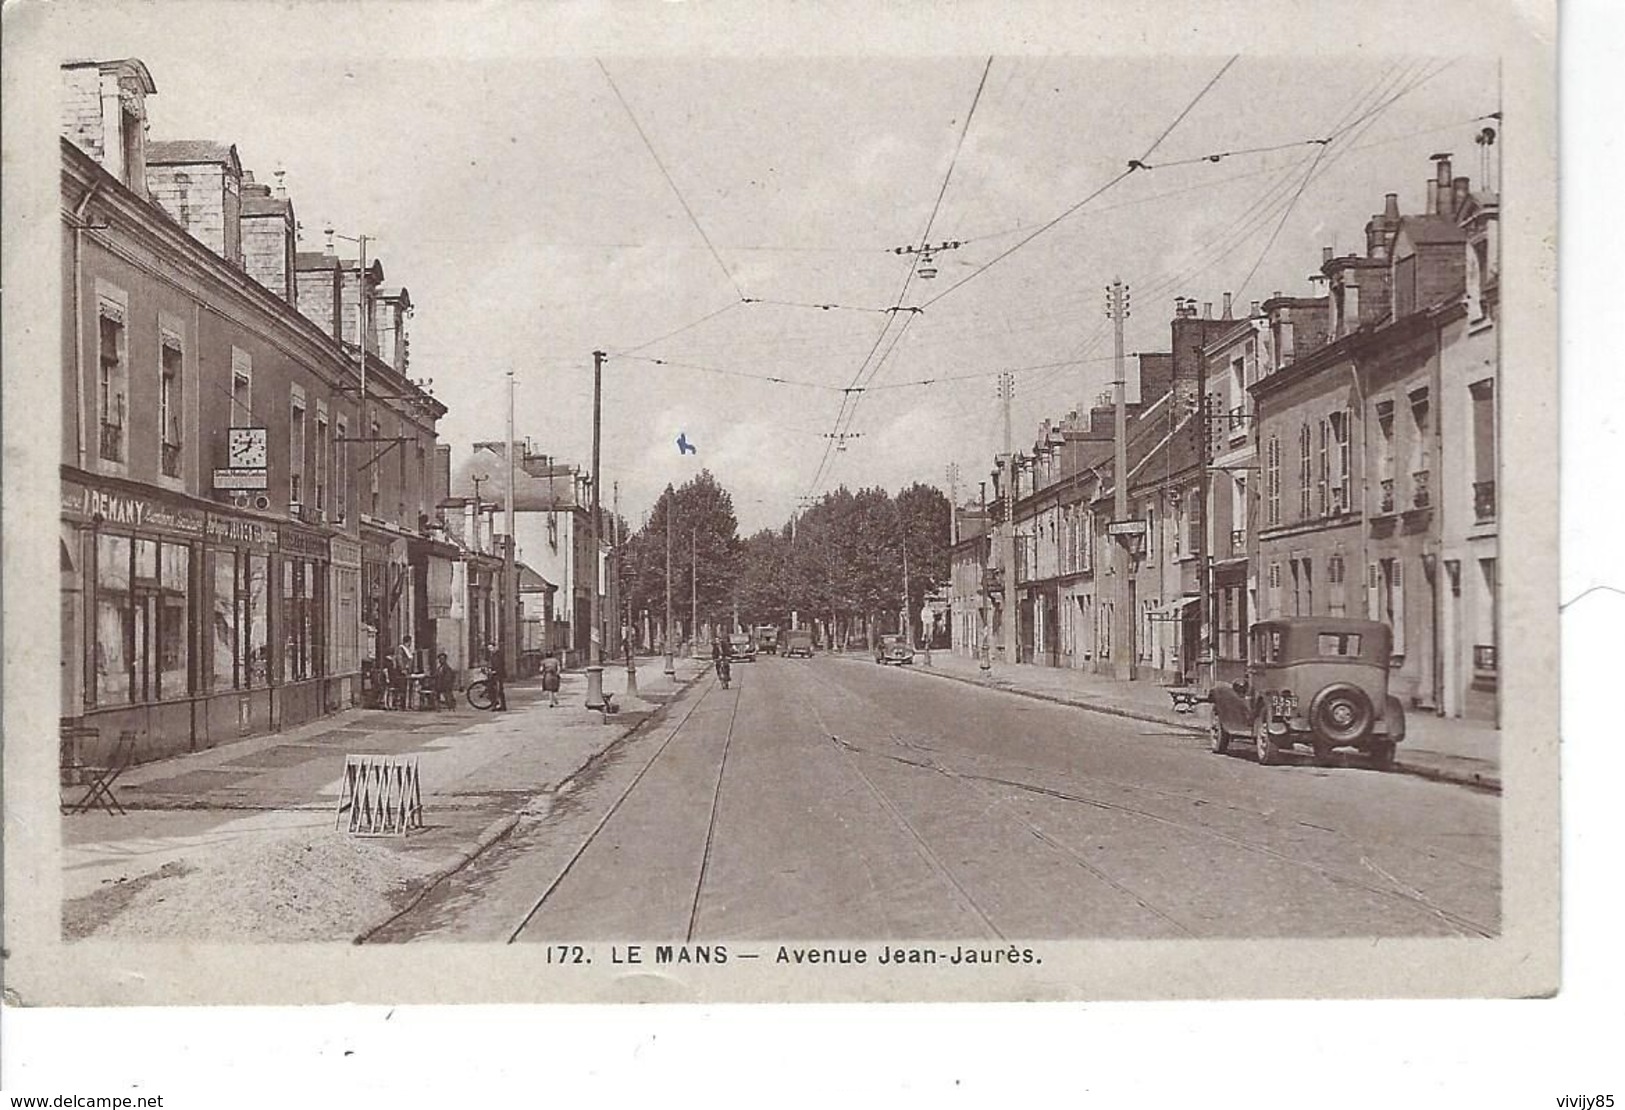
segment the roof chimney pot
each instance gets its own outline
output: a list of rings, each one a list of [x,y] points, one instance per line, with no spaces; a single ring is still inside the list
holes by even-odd
[[[1203,302],[1202,315],[1204,319],[1212,319],[1212,302]]]
[[[1386,193],[1385,200],[1384,216],[1390,220],[1398,220],[1400,215],[1398,204],[1398,197],[1397,193]]]
[[[1232,319],[1232,292],[1225,292],[1223,295],[1223,303],[1222,318],[1226,320]]]

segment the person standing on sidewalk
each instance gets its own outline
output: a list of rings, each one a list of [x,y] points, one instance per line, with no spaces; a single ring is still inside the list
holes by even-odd
[[[550,708],[559,706],[558,693],[560,687],[561,667],[559,660],[554,652],[549,652],[542,661],[540,666],[543,690],[548,694]]]
[[[504,711],[508,709],[505,693],[506,672],[503,656],[495,643],[490,643],[488,647],[488,666],[489,676],[488,681],[492,702],[492,711]]]

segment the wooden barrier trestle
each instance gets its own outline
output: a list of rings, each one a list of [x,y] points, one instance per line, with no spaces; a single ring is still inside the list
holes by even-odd
[[[335,829],[342,822],[345,811],[349,811],[348,833],[357,836],[405,836],[410,830],[423,828],[423,815],[417,758],[380,755],[347,755],[343,784],[335,818]]]

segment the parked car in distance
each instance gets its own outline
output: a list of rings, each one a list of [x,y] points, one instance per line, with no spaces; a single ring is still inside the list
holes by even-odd
[[[731,633],[728,637],[731,657],[737,661],[756,661],[756,651],[751,635],[747,633]]]
[[[771,625],[756,625],[753,631],[755,649],[759,652],[765,654],[777,654],[779,649],[779,630],[777,626]]]
[[[782,654],[788,658],[798,657],[809,658],[813,655],[813,638],[810,630],[789,630],[784,634],[783,641]]]
[[[1249,735],[1261,766],[1278,762],[1281,753],[1302,742],[1313,748],[1317,762],[1328,763],[1335,748],[1356,748],[1368,754],[1374,767],[1391,769],[1397,745],[1406,737],[1403,703],[1389,693],[1391,630],[1382,622],[1332,617],[1296,617],[1258,622],[1249,631],[1247,676],[1233,683],[1217,685],[1211,692],[1211,749],[1223,754],[1233,736]]]
[[[899,665],[912,664],[915,652],[902,635],[887,634],[880,637],[875,648],[875,661],[883,665],[895,663]]]

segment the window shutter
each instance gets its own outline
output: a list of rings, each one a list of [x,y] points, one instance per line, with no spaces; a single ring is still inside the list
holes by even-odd
[[[1379,574],[1379,568],[1377,562],[1369,562],[1368,567],[1367,594],[1368,600],[1368,619],[1375,620],[1380,619]]]
[[[1402,567],[1402,560],[1394,559],[1392,566],[1393,612],[1393,655],[1405,655],[1405,610]]]

